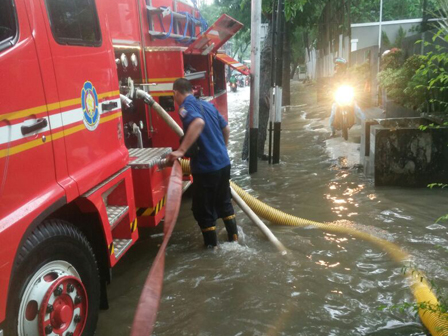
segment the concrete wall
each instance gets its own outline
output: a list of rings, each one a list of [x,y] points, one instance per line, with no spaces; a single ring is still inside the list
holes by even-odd
[[[328,45],[328,50],[333,50],[328,54],[323,56],[320,51],[313,48],[309,53],[310,56],[306,55],[307,74],[309,78],[315,80],[319,78],[326,78],[334,76],[334,59],[337,57],[342,57],[348,60],[350,51],[350,40],[348,36],[339,35],[339,47],[336,51],[335,45],[332,46]]]
[[[376,186],[426,187],[430,183],[448,183],[448,176],[448,128],[444,127],[436,128],[429,128],[424,131],[419,130],[419,125],[428,125],[434,122],[430,119],[418,118],[400,118],[398,119],[379,119],[365,123],[361,142],[361,159],[366,175],[374,177]]]
[[[314,80],[316,80],[317,76],[315,75],[317,75],[316,71],[317,71],[316,67],[317,63],[317,52],[314,48],[306,52],[306,75],[309,79]]]
[[[353,24],[351,26],[352,40],[358,40],[357,45],[357,49],[362,49],[374,46],[378,46],[379,29],[379,25],[378,21],[373,23]],[[398,32],[401,26],[407,33],[407,37],[415,34],[415,32],[411,32],[410,30],[417,27],[421,25],[422,19],[414,19],[412,20],[386,21],[382,23],[382,29],[387,35],[391,43],[395,42]]]

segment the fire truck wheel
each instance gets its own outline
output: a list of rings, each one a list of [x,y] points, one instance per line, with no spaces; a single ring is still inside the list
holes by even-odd
[[[18,252],[16,267],[11,284],[7,313],[7,318],[6,335],[65,336],[90,336],[94,334],[98,317],[100,298],[100,284],[97,264],[91,247],[85,236],[74,226],[67,222],[60,220],[48,220],[34,230]]]

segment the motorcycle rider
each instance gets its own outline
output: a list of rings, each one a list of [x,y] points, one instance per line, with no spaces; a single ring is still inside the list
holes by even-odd
[[[237,79],[234,73],[232,73],[232,74],[229,81],[230,83],[230,87],[231,91],[236,92],[237,90]]]
[[[335,68],[335,74],[333,77],[333,93],[342,85],[346,85],[349,80],[347,72],[348,62],[343,58],[337,58],[334,60]],[[334,137],[335,135],[334,120],[336,115],[337,107],[338,107],[335,101],[332,106],[331,113],[329,121],[330,125],[331,133],[330,137]],[[358,121],[358,123],[362,123],[365,119],[365,115],[356,102],[354,100],[354,109],[355,115]]]
[[[244,87],[245,85],[243,77],[241,74],[238,74],[237,77],[238,86],[240,87]]]
[[[232,74],[229,81],[231,85],[232,84],[236,83],[237,79],[236,81],[236,78],[234,74]]]

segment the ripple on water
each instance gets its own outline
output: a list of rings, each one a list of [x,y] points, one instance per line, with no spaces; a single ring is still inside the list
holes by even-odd
[[[445,230],[446,232],[447,228],[446,226],[435,223],[434,224],[428,225],[426,228],[430,230]]]

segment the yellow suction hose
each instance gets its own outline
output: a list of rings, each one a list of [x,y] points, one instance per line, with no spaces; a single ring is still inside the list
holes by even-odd
[[[382,249],[389,253],[394,260],[401,263],[410,260],[410,255],[396,245],[388,241],[350,227],[317,222],[293,216],[271,207],[252,196],[234,183],[230,182],[232,188],[258,216],[267,220],[274,224],[300,227],[313,226],[325,231],[345,234],[374,243]],[[448,314],[444,314],[434,311],[436,307],[439,303],[422,273],[415,270],[410,269],[406,271],[406,275],[410,282],[410,286],[417,303],[426,303],[425,309],[419,308],[419,315],[424,325],[430,332],[432,336],[448,336]],[[190,175],[190,162],[187,160],[181,160],[181,164],[184,174]]]

